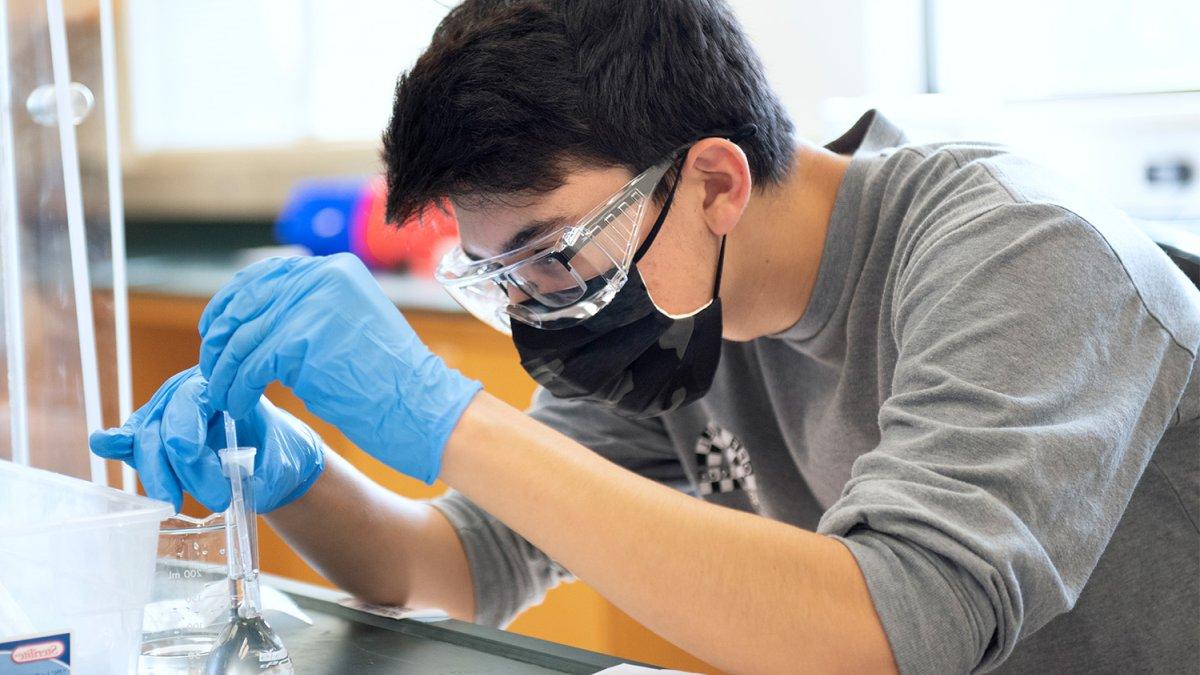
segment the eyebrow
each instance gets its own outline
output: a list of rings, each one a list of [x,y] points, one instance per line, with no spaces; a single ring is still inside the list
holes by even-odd
[[[501,248],[502,253],[510,252],[521,247],[554,229],[570,222],[570,218],[561,215],[532,221],[527,224],[505,241]],[[477,261],[485,257],[468,250],[464,245],[463,251],[468,258]]]

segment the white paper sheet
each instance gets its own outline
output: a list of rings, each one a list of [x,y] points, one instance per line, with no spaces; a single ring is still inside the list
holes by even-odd
[[[432,622],[446,620],[450,617],[441,609],[426,609],[418,610],[402,607],[377,605],[352,597],[345,597],[337,601],[340,605],[386,618],[397,619],[409,619],[426,622]]]

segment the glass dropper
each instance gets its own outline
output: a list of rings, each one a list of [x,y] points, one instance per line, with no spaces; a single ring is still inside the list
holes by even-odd
[[[270,673],[276,675],[292,675],[293,668],[287,649],[261,614],[258,573],[256,521],[252,480],[256,449],[238,447],[234,422],[228,413],[223,413],[227,448],[218,451],[223,471],[230,479],[231,499],[226,516],[226,535],[229,569],[231,602],[230,621],[218,637],[206,664],[205,675],[238,675],[254,673]]]

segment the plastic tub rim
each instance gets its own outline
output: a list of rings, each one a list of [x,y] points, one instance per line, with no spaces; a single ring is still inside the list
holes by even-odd
[[[171,504],[139,495],[129,494],[111,487],[96,484],[80,479],[22,465],[18,465],[6,460],[0,460],[0,475],[7,474],[17,476],[23,480],[65,486],[77,492],[84,492],[121,505],[125,509],[101,514],[49,519],[30,524],[18,525],[0,524],[0,538],[13,536],[77,530],[85,528],[110,527],[117,525],[132,525],[150,522],[158,523],[174,514],[174,508]]]

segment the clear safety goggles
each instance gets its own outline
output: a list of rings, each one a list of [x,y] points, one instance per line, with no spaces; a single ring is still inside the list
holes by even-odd
[[[487,259],[472,259],[458,245],[444,256],[435,273],[436,278],[459,304],[481,320],[504,333],[511,333],[510,321],[514,319],[543,330],[567,328],[593,316],[607,305],[626,282],[653,192],[675,160],[673,156],[641,173],[574,225],[552,231],[517,249]]]

